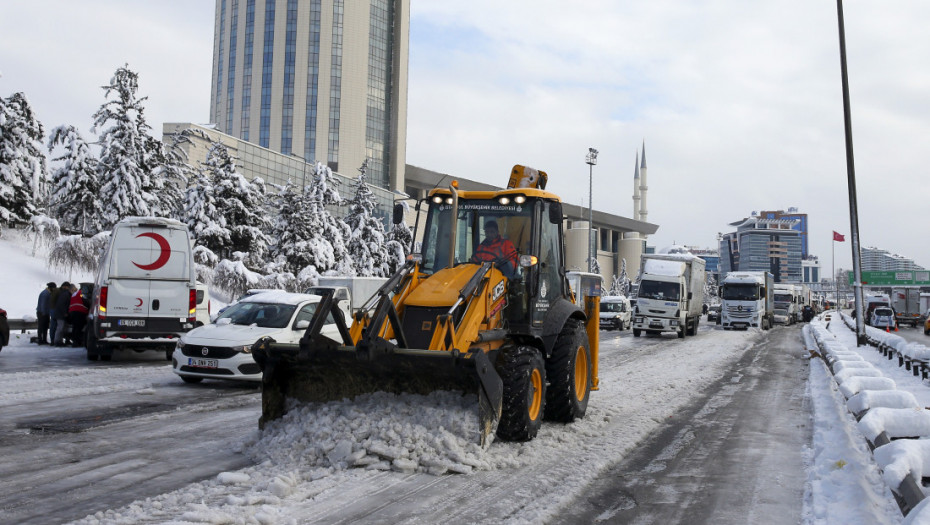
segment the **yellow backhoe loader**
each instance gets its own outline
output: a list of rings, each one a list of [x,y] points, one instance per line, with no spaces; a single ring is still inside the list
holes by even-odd
[[[546,190],[547,173],[519,165],[514,166],[507,189],[496,191],[459,191],[455,181],[447,188],[433,189],[419,205],[427,206],[421,249],[346,322],[331,293],[325,293],[299,345],[280,344],[266,337],[253,345],[253,356],[263,371],[261,426],[284,415],[289,397],[304,401],[336,400],[374,391],[426,393],[436,390],[459,390],[478,393],[479,442],[485,447],[493,436],[514,442],[534,439],[544,419],[568,423],[584,416],[591,390],[597,390],[600,275],[574,274],[574,292],[564,268],[563,218],[560,198]],[[336,322],[342,339],[337,341],[320,334],[326,322]],[[394,223],[402,219],[402,210],[395,209]]]

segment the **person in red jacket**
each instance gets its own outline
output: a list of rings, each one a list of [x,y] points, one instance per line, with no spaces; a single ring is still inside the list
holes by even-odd
[[[68,311],[69,321],[71,325],[71,340],[74,347],[83,346],[84,337],[83,334],[87,316],[89,310],[84,300],[81,288],[77,285],[74,292],[71,295]]]
[[[488,220],[484,224],[485,239],[478,245],[475,255],[471,258],[472,262],[495,262],[497,266],[506,277],[512,277],[517,267],[518,252],[511,241],[500,236],[497,222],[493,220]]]

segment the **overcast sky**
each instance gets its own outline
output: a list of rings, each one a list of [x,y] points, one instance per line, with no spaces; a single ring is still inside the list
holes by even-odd
[[[573,204],[587,204],[589,170],[584,161],[589,146],[601,151],[594,172],[594,208],[627,217],[632,215],[632,183],[637,150],[645,140],[648,170],[648,221],[660,226],[649,242],[661,248],[672,243],[716,247],[716,235],[754,211],[797,207],[810,216],[811,253],[820,256],[825,273],[830,273],[832,229],[851,237],[836,8],[835,2],[715,0],[633,2],[593,1],[570,3],[542,0],[448,2],[412,0],[407,163],[493,184],[503,184],[513,163],[523,163],[549,172],[551,189]],[[149,122],[159,137],[162,122],[189,121],[204,123],[208,117],[215,1],[163,0],[156,2],[102,0],[5,2],[0,30],[0,97],[24,91],[47,130],[60,124],[74,124],[90,136],[91,115],[103,102],[103,89],[115,69],[126,63],[139,74]],[[884,1],[846,1],[845,14],[861,244],[900,253],[930,268],[930,244],[926,241],[930,215],[930,37],[930,3],[919,0]],[[851,268],[850,242],[836,244],[836,267]]]

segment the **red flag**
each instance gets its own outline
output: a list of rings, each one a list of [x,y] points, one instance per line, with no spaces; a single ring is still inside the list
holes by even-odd
[[[845,237],[835,231],[833,231],[833,241],[845,242]]]

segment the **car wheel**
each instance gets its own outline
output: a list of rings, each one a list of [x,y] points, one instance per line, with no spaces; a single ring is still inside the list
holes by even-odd
[[[184,376],[180,376],[182,380],[186,383],[193,384],[200,383],[203,379],[202,377],[190,376],[182,375]]]

